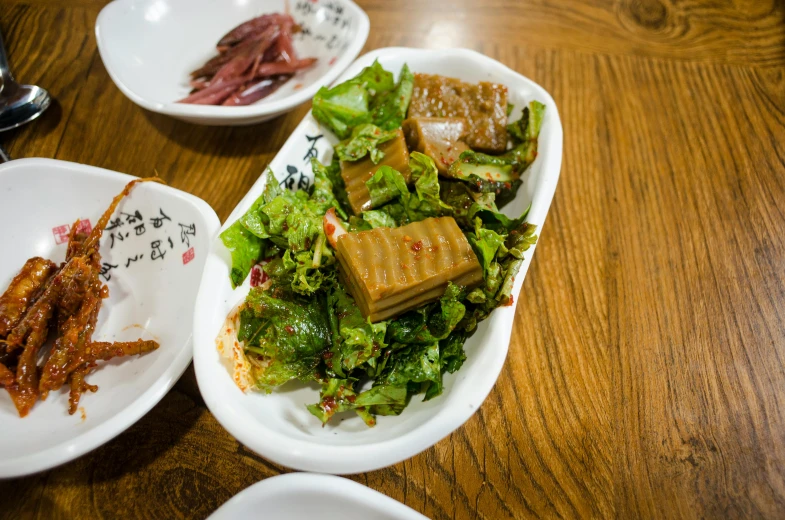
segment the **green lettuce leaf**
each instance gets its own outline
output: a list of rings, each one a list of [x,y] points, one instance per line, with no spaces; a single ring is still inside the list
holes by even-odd
[[[332,378],[324,382],[321,390],[319,403],[307,405],[307,409],[324,423],[328,422],[334,414],[345,411],[354,410],[364,421],[370,427],[374,426],[376,421],[372,412],[375,408],[392,407],[403,409],[407,401],[407,390],[405,386],[401,387],[386,385],[374,387],[358,394],[354,388],[355,382],[350,379],[342,379]]]
[[[221,233],[220,237],[224,245],[231,253],[232,264],[230,274],[230,278],[233,289],[242,284],[259,258],[262,250],[262,240],[249,231],[242,225],[240,221],[237,221]]]
[[[386,346],[384,341],[387,323],[383,321],[373,324],[363,317],[361,312],[351,295],[347,292],[342,284],[335,284],[328,296],[328,307],[337,321],[337,336],[334,341],[327,363],[328,368],[341,377],[380,354],[381,350]]]
[[[369,191],[372,205],[375,208],[395,199],[403,199],[408,200],[409,194],[405,179],[401,173],[389,166],[384,165],[379,167],[372,177],[365,183]]]
[[[240,314],[240,327],[238,331],[238,339],[244,342],[244,347],[252,362],[252,376],[257,387],[268,391],[272,388],[292,379],[308,380],[312,379],[324,352],[331,345],[329,325],[323,300],[318,298],[299,298],[292,294],[285,298],[274,297],[269,291],[263,291],[258,288],[251,288],[244,307]]]
[[[401,127],[401,125],[406,116],[413,92],[414,76],[407,65],[405,63],[400,72],[397,85],[391,90],[375,96],[371,104],[372,118],[373,123],[379,127],[386,130],[395,130]]]
[[[329,128],[341,139],[349,137],[353,128],[359,124],[370,123],[372,119],[369,103],[372,96],[391,90],[395,86],[392,74],[384,69],[376,60],[371,66],[365,68],[355,77],[332,88],[322,87],[313,98],[312,113],[317,120]]]
[[[378,149],[378,145],[391,140],[397,136],[396,130],[384,130],[372,124],[362,124],[354,128],[350,137],[344,141],[335,146],[335,152],[341,161],[357,161],[369,154],[372,162],[377,165],[384,157],[384,153]]]
[[[333,203],[339,216],[345,220],[351,212],[344,181],[341,175],[340,164],[338,157],[334,154],[330,165],[324,165],[316,158],[311,158],[311,164],[315,179],[314,184],[315,188],[312,197],[318,199],[323,198],[325,207],[329,204],[329,198],[332,194]],[[324,191],[323,196],[320,192]]]

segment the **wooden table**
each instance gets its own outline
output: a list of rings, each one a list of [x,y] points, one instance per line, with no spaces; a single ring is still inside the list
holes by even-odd
[[[442,47],[467,46],[497,59],[543,85],[555,97],[565,127],[562,179],[522,292],[507,364],[486,403],[463,427],[424,453],[390,468],[351,477],[433,518],[590,517],[785,517],[785,68],[785,4],[780,0],[693,1],[653,0],[493,0],[481,3],[468,0],[364,0],[372,28],[365,50],[387,46]],[[212,128],[190,125],[144,111],[126,99],[112,83],[95,48],[94,23],[103,0],[0,0],[0,24],[17,78],[47,87],[57,102],[38,122],[0,137],[13,157],[53,157],[145,176],[156,170],[172,185],[203,198],[225,219],[309,108],[304,106],[274,121],[247,128]],[[128,431],[88,455],[52,471],[0,484],[0,515],[9,518],[201,518],[253,482],[287,471],[252,454],[223,430],[203,404],[191,368],[161,403]]]

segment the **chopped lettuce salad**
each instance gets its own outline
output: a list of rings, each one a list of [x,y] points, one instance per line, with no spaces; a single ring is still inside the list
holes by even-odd
[[[513,283],[528,248],[536,242],[535,227],[525,221],[526,214],[510,219],[497,208],[513,199],[521,182],[520,177],[537,155],[537,141],[545,107],[534,101],[524,108],[521,119],[507,126],[508,149],[498,156],[465,150],[443,175],[432,157],[414,150],[409,153],[409,183],[402,172],[384,164],[383,144],[393,139],[407,116],[416,78],[404,64],[397,81],[377,61],[354,78],[331,88],[322,87],[313,100],[313,117],[341,139],[329,165],[313,159],[314,183],[310,190],[293,192],[279,186],[270,170],[264,192],[249,210],[220,235],[232,258],[230,280],[233,287],[241,285],[257,263],[263,260],[266,283],[252,288],[239,310],[237,335],[253,387],[268,392],[292,380],[321,383],[320,399],[306,408],[324,424],[337,412],[355,411],[369,427],[375,424],[377,415],[399,415],[413,398],[431,400],[444,392],[443,376],[459,370],[466,359],[464,343],[495,308],[511,304]],[[378,323],[364,317],[348,287],[342,280],[337,253],[325,232],[323,218],[332,207],[348,233],[398,227],[432,217],[453,217],[469,243],[482,269],[482,284],[469,290],[450,282],[441,298]],[[365,160],[376,170],[365,183],[372,208],[355,215],[349,205],[341,164]]]

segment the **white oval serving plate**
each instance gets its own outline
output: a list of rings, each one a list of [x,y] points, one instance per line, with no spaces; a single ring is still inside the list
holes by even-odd
[[[496,309],[465,344],[467,360],[456,374],[445,374],[443,395],[424,403],[415,398],[402,414],[396,417],[379,417],[377,427],[369,428],[356,416],[324,427],[304,406],[318,401],[318,386],[291,382],[272,394],[242,392],[234,383],[216,348],[215,339],[229,311],[244,298],[249,289],[249,282],[233,291],[229,282],[230,256],[217,238],[209,254],[197,300],[194,322],[194,362],[200,389],[207,405],[222,425],[241,442],[261,455],[279,464],[307,471],[344,474],[369,471],[402,461],[431,446],[460,426],[477,410],[492,388],[501,370],[507,353],[515,312],[515,305]],[[562,129],[557,109],[551,96],[538,85],[496,61],[470,50],[423,50],[403,48],[387,48],[371,52],[358,59],[337,82],[346,80],[377,59],[387,69],[397,74],[404,62],[415,72],[437,73],[473,82],[486,80],[506,84],[517,114],[530,100],[538,100],[547,106],[539,141],[539,156],[526,173],[516,199],[504,208],[506,215],[519,216],[531,202],[528,220],[541,227],[548,211],[559,176],[562,154]],[[313,154],[324,162],[328,162],[337,139],[327,130],[322,129],[309,112],[270,164],[280,182],[295,187],[309,183],[312,175],[308,160]],[[246,211],[262,192],[267,178],[263,175],[233,211],[226,223],[232,223]],[[516,302],[535,247],[527,252],[513,290]]]
[[[143,108],[194,123],[213,125],[247,125],[271,119],[311,99],[319,88],[330,83],[356,58],[366,41],[369,30],[369,21],[366,13],[350,0],[115,0],[102,9],[96,23],[96,36],[100,55],[112,80],[127,97]],[[175,103],[189,94],[189,73],[198,68],[217,53],[215,46],[222,36],[241,23],[265,13],[286,12],[287,6],[294,19],[303,27],[303,31],[293,36],[295,48],[301,57],[315,57],[319,60],[314,66],[297,74],[271,95],[251,105],[236,107],[195,105]]]
[[[208,520],[228,520],[265,518],[295,520],[394,520],[426,520],[426,517],[389,497],[356,482],[344,478],[328,475],[308,473],[290,473],[268,478],[249,487],[234,496],[211,515]]]
[[[86,377],[88,382],[99,386],[97,393],[83,393],[77,414],[68,415],[68,385],[36,404],[26,418],[20,418],[7,392],[0,388],[0,478],[16,477],[48,469],[71,460],[103,444],[129,427],[160,401],[185,370],[192,357],[191,342],[193,303],[207,253],[220,223],[215,213],[203,200],[161,184],[142,183],[120,205],[101,241],[102,277],[111,294],[102,304],[94,339],[108,341],[156,339],[161,348],[145,355],[111,360]],[[111,201],[135,177],[85,165],[47,159],[21,159],[0,165],[0,241],[4,246],[0,261],[0,291],[4,291],[28,258],[42,256],[58,263],[64,260],[69,227],[78,217],[92,228]]]

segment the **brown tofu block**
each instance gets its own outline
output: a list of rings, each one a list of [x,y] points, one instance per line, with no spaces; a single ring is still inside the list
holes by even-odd
[[[452,217],[428,218],[428,219],[397,228],[378,228],[367,231],[341,235],[337,242],[337,253],[342,275],[364,316],[374,322],[386,319],[436,300],[442,296],[449,281],[471,289],[483,282],[482,268],[467,239]]]
[[[378,149],[384,153],[384,158],[376,165],[371,160],[370,155],[359,161],[341,161],[341,174],[344,181],[349,202],[355,215],[359,215],[362,211],[370,209],[370,195],[365,184],[376,172],[383,165],[389,166],[401,173],[408,183],[412,174],[408,165],[409,155],[403,131],[398,129],[396,138],[379,145]]]
[[[466,143],[473,149],[484,152],[497,153],[505,151],[507,144],[507,109],[508,93],[505,85],[487,82],[481,82],[477,84],[466,83],[459,80],[438,75],[424,74],[415,74],[413,93],[408,115],[410,117],[458,117],[465,118],[469,125]]]
[[[427,155],[433,159],[439,172],[446,173],[453,162],[458,159],[461,153],[469,149],[468,145],[462,140],[466,137],[468,130],[468,121],[463,118],[412,117],[404,121],[402,126],[409,148]]]

